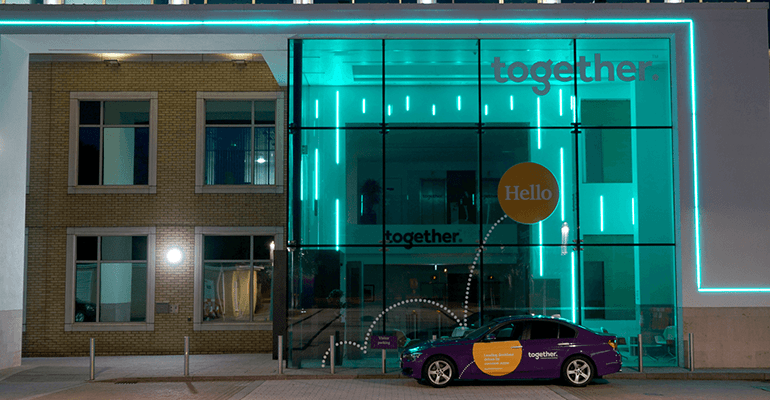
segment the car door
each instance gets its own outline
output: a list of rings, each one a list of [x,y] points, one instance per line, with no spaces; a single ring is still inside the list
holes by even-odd
[[[473,366],[469,370],[469,379],[494,378],[501,378],[510,377],[518,370],[522,357],[522,345],[520,341],[524,331],[524,323],[520,321],[503,323],[478,340],[473,346]]]
[[[528,322],[524,333],[524,337],[521,342],[523,349],[523,353],[521,365],[521,371],[526,372],[533,377],[558,377],[560,373],[561,364],[570,349],[574,344],[574,339],[564,338],[559,338],[562,325],[554,321],[544,320],[533,320]],[[569,334],[565,329],[565,335]]]

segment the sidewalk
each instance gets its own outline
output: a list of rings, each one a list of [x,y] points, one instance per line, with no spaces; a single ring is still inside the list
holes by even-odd
[[[278,362],[269,354],[231,354],[227,355],[190,355],[189,376],[184,377],[184,356],[130,356],[96,357],[95,362],[95,381],[123,383],[146,382],[225,381],[247,381],[293,379],[401,379],[400,371],[394,366],[395,360],[390,360],[387,373],[383,374],[381,368],[354,368],[342,366],[335,367],[335,375],[331,374],[330,368],[284,368],[284,374],[278,374]],[[20,367],[0,371],[0,381],[13,382],[60,382],[89,381],[89,357],[63,357],[59,358],[24,358]],[[642,374],[634,368],[625,367],[622,372],[610,375],[608,379],[689,380],[737,380],[770,381],[770,369],[704,369],[691,372],[685,368],[667,367],[645,367]]]

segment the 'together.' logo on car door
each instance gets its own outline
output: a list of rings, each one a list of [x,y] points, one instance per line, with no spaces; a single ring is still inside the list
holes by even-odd
[[[555,352],[542,351],[542,352],[533,353],[531,352],[528,353],[528,357],[531,358],[535,358],[536,360],[545,359],[556,359],[557,357],[557,353]]]

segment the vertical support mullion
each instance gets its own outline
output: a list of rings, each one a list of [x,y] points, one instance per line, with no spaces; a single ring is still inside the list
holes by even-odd
[[[385,237],[386,227],[385,219],[386,207],[385,191],[386,167],[386,136],[387,132],[385,119],[386,95],[385,39],[381,39],[381,87],[381,115],[382,157],[382,191],[381,195],[382,201],[382,258],[382,312],[386,312],[386,305],[387,259],[386,257],[387,245]],[[387,318],[383,315],[382,324],[382,334],[386,335],[386,324]]]
[[[575,235],[576,239],[575,243],[577,264],[575,269],[576,275],[575,281],[576,289],[576,308],[578,309],[576,313],[577,319],[576,323],[581,324],[583,319],[582,294],[582,282],[581,275],[582,268],[581,255],[582,247],[580,221],[580,184],[581,180],[580,175],[579,139],[580,129],[579,130],[580,123],[577,117],[579,113],[578,81],[577,72],[576,72],[573,81],[573,86],[575,99],[573,128],[574,140],[574,165],[575,171],[574,175],[575,197],[575,222],[576,228]],[[573,38],[573,67],[577,64],[577,40]]]
[[[253,323],[254,311],[254,307],[253,300],[255,288],[253,286],[255,270],[254,249],[254,236],[250,236],[250,241],[249,264],[250,268],[249,271],[249,294],[248,292],[249,300],[249,321]]]
[[[255,133],[256,129],[255,124],[255,102],[250,100],[251,106],[251,121],[250,125],[251,141],[251,153],[248,161],[250,164],[249,169],[251,177],[251,184],[256,186],[256,146],[255,139],[256,141]]]
[[[483,198],[482,171],[483,166],[482,161],[483,157],[482,140],[483,130],[482,132],[483,122],[482,106],[481,65],[481,40],[477,38],[477,82],[478,102],[477,103],[478,113],[477,138],[478,142],[477,155],[478,159],[477,186],[477,205],[475,203],[477,220],[479,231],[478,241],[480,250],[484,246],[483,240],[484,236],[483,227],[483,220],[481,203]],[[484,307],[483,294],[484,258],[484,254],[482,250],[479,255],[479,276],[482,277],[479,281],[479,293],[478,297],[479,303],[479,309],[483,319]]]
[[[103,178],[103,170],[104,146],[104,112],[105,102],[100,100],[100,122],[99,126],[100,132],[100,142],[99,157],[98,168],[99,166],[98,177],[99,175],[98,185],[104,185]]]

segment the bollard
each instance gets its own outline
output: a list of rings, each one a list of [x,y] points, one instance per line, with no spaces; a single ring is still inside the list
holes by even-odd
[[[283,372],[283,337],[282,335],[278,335],[278,374],[282,374]]]
[[[689,365],[689,369],[691,372],[694,371],[694,356],[693,352],[694,348],[693,343],[693,335],[692,333],[688,333],[688,353]]]
[[[331,335],[329,340],[330,346],[330,362],[331,374],[333,375],[335,372],[335,361],[336,363],[335,354],[335,336]]]
[[[184,375],[185,377],[189,376],[189,336],[185,336],[184,339]]]
[[[436,341],[435,340],[437,339],[437,335],[432,335],[432,340]]]
[[[90,355],[90,380],[94,381],[95,377],[95,341],[94,337],[89,339]]]
[[[382,349],[382,373],[385,374],[386,374],[386,349]]]
[[[641,332],[638,336],[638,350],[639,362],[638,369],[641,374],[643,371],[643,348],[642,339],[642,335]]]

